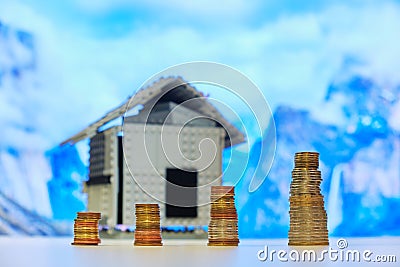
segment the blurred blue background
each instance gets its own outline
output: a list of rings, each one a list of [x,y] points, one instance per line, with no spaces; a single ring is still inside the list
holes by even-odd
[[[322,190],[325,198],[330,234],[336,236],[400,235],[400,211],[400,1],[294,1],[254,1],[234,0],[189,2],[180,0],[165,1],[95,0],[50,1],[40,0],[0,0],[0,234],[55,235],[71,233],[71,224],[76,212],[85,208],[81,182],[86,179],[88,158],[87,141],[73,146],[58,147],[59,143],[85,127],[132,94],[147,78],[169,66],[193,60],[214,61],[229,65],[243,72],[259,86],[270,104],[276,124],[277,148],[275,160],[268,177],[256,192],[248,193],[250,174],[255,168],[262,144],[268,140],[268,128],[261,137],[252,137],[250,160],[246,173],[236,188],[240,238],[286,237],[288,229],[288,192],[294,152],[308,150],[321,152]],[[247,157],[237,147],[235,161]]]

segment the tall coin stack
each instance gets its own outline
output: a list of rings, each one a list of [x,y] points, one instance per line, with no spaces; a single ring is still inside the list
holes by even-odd
[[[322,180],[321,173],[318,169],[319,165],[319,153],[315,152],[300,152],[295,154],[295,166],[292,172],[292,181],[290,189],[290,209],[289,213],[290,217],[289,245],[298,246],[325,245],[329,245],[327,225],[327,215],[324,206],[324,200],[320,190],[320,185]]]
[[[77,217],[74,222],[74,241],[71,245],[98,245],[101,241],[99,235],[98,223],[101,218],[101,213],[93,212],[78,212]]]
[[[230,186],[211,186],[211,208],[210,215],[211,219],[209,224],[208,233],[208,246],[238,246],[239,241],[238,234],[238,227],[237,225],[238,221],[237,212],[235,207],[234,196],[234,187]]]
[[[134,246],[162,246],[161,230],[160,225],[160,210],[158,204],[135,204],[136,223],[136,227],[134,235]]]

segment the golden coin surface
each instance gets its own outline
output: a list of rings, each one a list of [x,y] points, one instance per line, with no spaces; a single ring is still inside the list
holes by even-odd
[[[77,217],[74,221],[74,241],[71,245],[98,245],[101,241],[99,235],[98,223],[101,218],[101,213],[97,212],[78,212]]]
[[[212,186],[210,198],[211,202],[210,215],[210,221],[208,229],[208,246],[238,246],[239,242],[238,233],[238,227],[237,225],[238,221],[237,212],[234,199],[235,195],[234,191],[234,187],[230,186]]]
[[[319,164],[319,152],[297,152],[294,157],[294,168],[292,171],[292,180],[289,191],[290,195],[289,200],[290,207],[289,211],[290,221],[288,236],[290,246],[329,245],[327,225],[327,215],[324,206],[324,199],[321,193],[320,187],[322,180],[321,171],[318,170]]]
[[[160,223],[160,210],[158,204],[146,204],[137,203],[135,206],[136,224],[136,228],[134,234],[134,246],[162,246],[161,230]]]

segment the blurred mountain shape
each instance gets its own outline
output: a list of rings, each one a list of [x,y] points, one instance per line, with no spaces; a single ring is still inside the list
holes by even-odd
[[[255,142],[249,155],[238,150],[234,153],[237,161],[245,161],[250,157],[246,171],[236,187],[236,203],[239,214],[239,233],[242,238],[266,238],[287,236],[289,222],[288,211],[289,190],[294,153],[300,151],[319,151],[321,160],[320,167],[323,176],[322,191],[325,197],[330,235],[342,236],[400,235],[400,127],[400,86],[379,82],[373,77],[367,77],[351,70],[353,64],[366,64],[354,59],[346,59],[342,70],[327,88],[325,99],[317,105],[304,109],[282,105],[276,108],[274,113],[277,135],[275,160],[266,180],[255,192],[249,193],[249,184],[261,156],[261,167],[256,174],[261,181],[268,165],[263,167],[262,162],[266,162],[264,149],[268,149],[270,130],[266,129],[264,136]],[[33,34],[7,26],[0,21],[0,127],[2,131],[0,142],[0,234],[57,235],[71,233],[71,224],[76,212],[85,209],[85,198],[82,192],[82,182],[87,176],[87,164],[81,158],[75,146],[64,146],[48,149],[48,140],[36,125],[44,125],[40,114],[41,100],[37,93],[41,88],[36,74],[37,58]],[[231,153],[224,153],[224,163],[228,162]],[[232,182],[237,178],[225,177],[225,181]],[[57,220],[66,220],[67,224],[56,223]],[[234,168],[228,174],[235,175]]]
[[[323,176],[322,189],[328,214],[329,234],[337,236],[361,236],[394,235],[400,234],[398,226],[400,218],[400,86],[383,86],[371,79],[360,75],[353,74],[346,76],[342,75],[329,86],[323,103],[308,110],[285,106],[278,107],[274,112],[277,134],[277,147],[274,163],[266,181],[256,192],[250,193],[246,190],[248,181],[247,176],[238,185],[239,196],[248,200],[244,203],[238,204],[240,233],[241,237],[286,237],[288,229],[289,191],[294,154],[299,151],[318,151],[320,155],[320,166]],[[263,144],[264,140],[259,140],[252,148],[248,170],[254,167],[257,163],[256,159],[262,145],[266,147],[268,143]]]
[[[6,25],[0,22],[0,126],[2,133],[0,140],[0,234],[9,234],[48,235],[71,234],[71,223],[56,222],[52,221],[53,217],[64,219],[72,219],[59,216],[58,211],[52,205],[58,200],[54,199],[54,194],[50,194],[52,202],[50,204],[49,191],[54,192],[54,188],[57,188],[57,182],[48,182],[52,176],[59,177],[53,166],[56,166],[57,153],[50,149],[47,158],[45,152],[48,142],[36,125],[43,124],[41,113],[41,100],[38,96],[41,89],[36,72],[37,68],[37,56],[35,48],[35,40],[32,34]],[[70,209],[81,210],[85,208],[81,198],[78,205],[73,201],[76,191],[72,192],[65,182],[61,192],[68,192],[69,197],[58,199],[65,200],[63,207],[67,206],[67,213]],[[69,158],[73,157],[80,160],[79,155],[70,148]],[[55,124],[47,127],[57,127]],[[80,164],[74,164],[79,168]]]

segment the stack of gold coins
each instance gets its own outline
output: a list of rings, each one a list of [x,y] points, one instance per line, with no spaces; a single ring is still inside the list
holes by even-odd
[[[290,189],[290,209],[289,213],[290,217],[289,241],[289,245],[296,246],[325,245],[329,245],[327,225],[327,215],[324,206],[324,199],[321,193],[320,186],[322,180],[321,173],[318,169],[319,165],[319,153],[315,152],[300,152],[295,154],[295,166],[292,172],[292,181]]]
[[[98,223],[101,218],[101,213],[95,212],[78,212],[74,224],[74,241],[71,245],[98,245],[101,241],[99,235]]]
[[[136,223],[136,227],[134,235],[134,246],[162,246],[161,230],[160,223],[160,210],[158,204],[135,204]]]
[[[209,224],[208,233],[208,246],[238,246],[239,242],[238,233],[238,227],[237,225],[238,221],[237,212],[235,207],[234,196],[234,187],[230,186],[211,186],[211,208],[210,215],[211,219]]]

